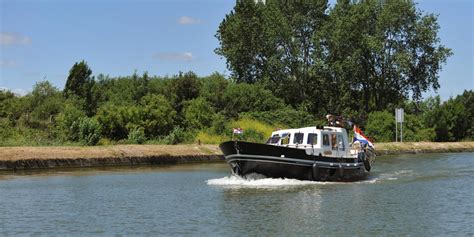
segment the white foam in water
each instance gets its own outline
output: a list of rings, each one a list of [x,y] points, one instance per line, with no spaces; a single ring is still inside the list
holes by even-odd
[[[363,184],[374,184],[385,181],[391,181],[396,180],[404,176],[413,176],[413,170],[401,170],[393,173],[389,173],[377,175],[365,180],[358,181],[354,182],[332,182],[310,181],[306,181],[293,179],[281,178],[268,178],[262,175],[258,174],[250,174],[244,177],[233,175],[226,177],[206,180],[206,184],[211,185],[235,188],[241,187],[258,188],[285,187],[291,187],[307,185],[314,185],[337,184],[352,184],[356,183]]]
[[[236,176],[234,175],[222,178],[212,179],[206,181],[208,185],[224,186],[231,187],[271,187],[292,186],[296,186],[322,184],[326,184],[323,182],[309,181],[305,181],[293,179],[279,178],[266,178],[265,176],[257,174],[251,174],[244,177]]]
[[[368,180],[358,181],[361,183],[377,183],[385,181],[392,181],[400,179],[400,178],[413,176],[416,173],[412,170],[401,170],[390,173],[383,173],[370,178]]]

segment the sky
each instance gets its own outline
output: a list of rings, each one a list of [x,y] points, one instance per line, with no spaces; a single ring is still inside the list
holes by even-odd
[[[236,0],[4,0],[0,0],[0,88],[7,88],[20,94],[30,91],[36,82],[47,80],[60,89],[64,87],[69,70],[75,62],[85,60],[92,70],[94,75],[105,74],[112,77],[130,75],[135,72],[161,76],[174,75],[180,72],[194,71],[200,76],[207,76],[214,72],[230,75],[224,59],[214,53],[219,44],[215,36],[218,26],[227,13],[232,10]],[[424,96],[440,95],[443,100],[462,93],[465,89],[474,91],[474,0],[417,0],[417,7],[424,12],[439,14],[439,18],[441,43],[453,50],[454,54],[443,67],[439,80],[441,87],[437,92],[431,91]]]

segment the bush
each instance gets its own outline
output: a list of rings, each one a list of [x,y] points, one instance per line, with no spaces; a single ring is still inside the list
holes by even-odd
[[[388,112],[384,111],[376,111],[378,112],[373,112],[369,114],[365,129],[366,129],[365,134],[370,137],[377,142],[390,142],[395,140],[395,120],[394,115]]]
[[[422,120],[421,116],[418,116],[410,114],[405,113],[405,116],[403,126],[403,141],[411,142],[426,141],[434,141],[436,136],[436,134],[434,128],[425,128],[422,122]]]
[[[101,138],[101,126],[97,120],[93,118],[84,117],[79,120],[79,141],[84,145],[96,145],[99,141]]]
[[[225,134],[230,129],[228,126],[228,121],[222,113],[217,113],[219,114],[215,114],[213,119],[212,121],[212,125],[210,130],[212,134]]]
[[[85,112],[81,110],[75,106],[71,104],[66,104],[64,109],[57,117],[57,123],[56,127],[61,135],[61,140],[75,141],[79,141],[79,122],[78,118],[85,117]]]
[[[390,142],[395,140],[395,119],[393,114],[386,111],[380,112],[373,112],[369,114],[367,123],[366,128],[366,135],[372,137],[377,142]],[[431,141],[435,139],[436,135],[434,128],[428,128],[424,127],[423,122],[421,116],[412,115],[412,114],[405,113],[404,117],[403,130],[403,141],[409,142],[426,141]],[[398,135],[400,140],[400,133]],[[400,132],[400,127],[398,127],[399,131]]]
[[[252,84],[240,83],[238,84],[230,84],[225,92],[223,96],[225,106],[224,111],[227,117],[238,117],[239,114],[243,112],[260,111],[274,111],[285,107],[283,100],[274,96],[271,91],[267,90],[262,87],[258,85]]]
[[[126,139],[129,132],[129,128],[133,128],[137,126],[142,121],[140,108],[136,106],[130,105],[116,105],[111,103],[107,103],[100,107],[98,111],[96,116],[98,120],[102,126],[103,131],[103,135],[111,139],[116,140]]]
[[[173,108],[171,102],[166,99],[163,95],[148,94],[142,98],[140,111],[142,120],[140,121],[140,125],[144,128],[146,136],[150,138],[156,137],[163,136],[170,133],[173,129],[176,117],[176,112]]]
[[[213,120],[214,114],[213,108],[211,106],[206,100],[200,97],[199,98],[188,101],[184,111],[184,115],[188,128],[192,129],[196,129],[198,130],[207,127],[211,126]]]
[[[144,143],[146,139],[144,129],[141,127],[136,127],[130,131],[128,135],[128,142],[132,144],[142,144]]]
[[[185,142],[190,140],[190,136],[193,136],[189,133],[186,133],[184,129],[178,126],[176,127],[175,127],[169,135],[164,138],[166,144],[174,145],[176,144]]]

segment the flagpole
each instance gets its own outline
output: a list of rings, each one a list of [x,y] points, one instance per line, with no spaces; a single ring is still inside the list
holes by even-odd
[[[398,142],[398,123],[396,120],[396,141],[394,142]]]
[[[354,137],[355,129],[355,125],[352,126],[353,130],[353,131],[351,135],[351,145],[354,141]]]

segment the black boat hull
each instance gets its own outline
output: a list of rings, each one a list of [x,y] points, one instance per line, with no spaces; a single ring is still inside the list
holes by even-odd
[[[231,141],[220,144],[221,149],[234,174],[241,176],[245,176],[254,173],[261,174],[273,178],[287,178],[303,180],[326,181],[355,181],[365,179],[367,175],[363,161],[357,159],[328,157],[321,154],[314,155],[306,153],[304,149],[291,148],[262,144],[237,141]]]

